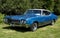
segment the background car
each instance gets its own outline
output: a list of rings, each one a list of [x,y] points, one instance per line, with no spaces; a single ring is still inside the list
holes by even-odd
[[[27,27],[31,27],[29,28],[33,31],[37,30],[37,27],[40,26],[49,24],[53,25],[56,21],[57,20],[57,16],[50,11],[45,9],[31,9],[27,10],[23,15],[15,15],[5,16],[4,21],[6,23],[10,24],[12,26],[18,26]]]

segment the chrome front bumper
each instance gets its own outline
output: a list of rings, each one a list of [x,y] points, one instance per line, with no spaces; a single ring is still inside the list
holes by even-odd
[[[10,23],[10,26],[14,27],[18,26],[16,27],[24,27],[28,28],[30,26],[27,24],[18,24]]]

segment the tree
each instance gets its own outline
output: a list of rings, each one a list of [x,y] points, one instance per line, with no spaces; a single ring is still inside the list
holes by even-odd
[[[5,14],[20,14],[24,13],[27,9],[47,9],[55,12],[56,14],[60,14],[60,0],[0,0],[0,12],[4,13]],[[58,12],[59,13],[57,13],[57,12]]]
[[[55,1],[54,10],[55,14],[60,15],[60,0],[55,0],[54,3]]]

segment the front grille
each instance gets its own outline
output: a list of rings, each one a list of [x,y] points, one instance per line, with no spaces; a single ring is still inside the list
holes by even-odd
[[[21,22],[18,20],[14,20],[8,19],[9,23],[19,24]]]

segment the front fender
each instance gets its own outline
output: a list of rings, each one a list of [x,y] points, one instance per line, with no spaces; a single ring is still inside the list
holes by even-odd
[[[26,20],[26,24],[30,24],[29,25],[33,24],[33,22],[37,19],[33,18],[29,18]]]

